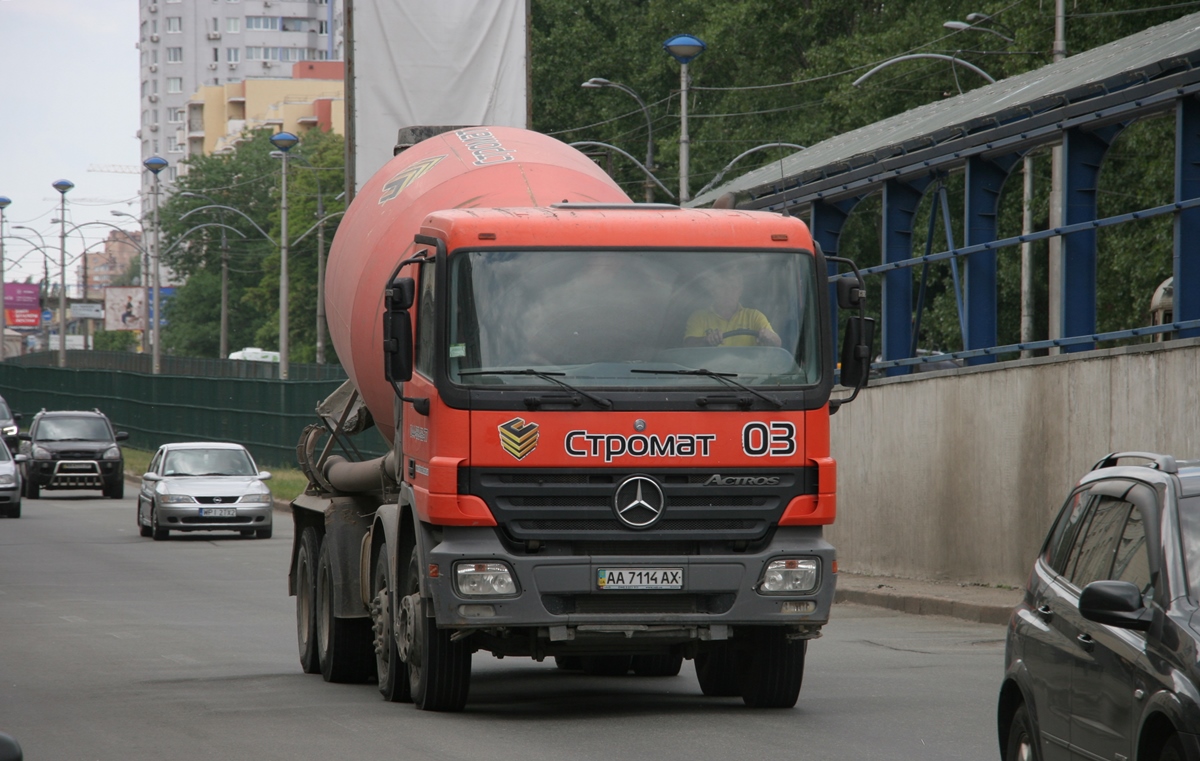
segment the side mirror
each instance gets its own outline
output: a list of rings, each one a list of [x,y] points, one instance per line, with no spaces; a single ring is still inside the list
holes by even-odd
[[[15,463],[22,463],[26,462],[30,459],[28,455],[19,453],[12,456]]]
[[[119,442],[128,440],[129,436],[128,432],[120,431],[115,434],[115,440]]]
[[[843,386],[855,388],[867,387],[875,326],[874,318],[851,317],[847,322],[841,353],[841,371],[840,382]]]
[[[1079,601],[1080,613],[1085,619],[1099,623],[1137,631],[1147,631],[1152,623],[1152,610],[1145,606],[1141,591],[1132,583],[1124,581],[1102,580],[1089,583],[1081,593]]]
[[[858,309],[866,297],[865,289],[857,278],[847,277],[839,277],[836,281],[837,298],[839,309]]]
[[[383,315],[383,343],[385,379],[392,383],[405,382],[411,380],[413,369],[413,344],[411,316],[409,312],[415,298],[415,285],[412,278],[397,278],[385,296],[385,309]]]
[[[18,433],[15,438],[20,441],[32,441],[30,433]]]
[[[162,476],[152,472],[145,472],[142,477],[144,481],[151,482],[162,481]]]
[[[268,471],[259,471],[256,477],[260,480],[267,480],[271,478],[272,474]]]

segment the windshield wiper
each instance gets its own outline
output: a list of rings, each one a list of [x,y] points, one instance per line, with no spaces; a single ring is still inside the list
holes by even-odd
[[[737,381],[733,380],[739,374],[733,373],[722,373],[700,368],[696,369],[673,370],[669,369],[631,369],[630,373],[658,374],[689,375],[711,377],[748,392],[779,408],[786,406],[783,401],[758,391]]]
[[[581,395],[604,409],[612,408],[612,401],[592,394],[561,380],[557,376],[566,376],[564,372],[549,372],[532,369],[482,369],[480,370],[468,370],[459,372],[459,376],[478,375],[520,375],[537,377],[560,386],[570,391]]]

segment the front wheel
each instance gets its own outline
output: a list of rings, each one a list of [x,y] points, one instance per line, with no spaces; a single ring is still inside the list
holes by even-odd
[[[452,641],[452,631],[438,628],[434,617],[428,615],[431,601],[421,597],[419,590],[419,551],[414,548],[403,588],[408,592],[401,603],[402,656],[407,663],[413,702],[422,710],[449,712],[462,711],[468,698],[472,651],[461,642]]]
[[[30,499],[39,499],[40,495],[40,486],[30,478],[25,481],[26,487],[26,492],[25,496]]]
[[[699,684],[704,695],[710,697],[741,697],[740,673],[738,669],[735,654],[728,642],[718,642],[712,644],[707,651],[699,654],[695,658],[695,668]]]
[[[11,518],[21,518],[21,503],[19,499],[9,505],[7,509],[7,515]]]
[[[124,495],[124,479],[115,479],[112,483],[102,490],[103,496],[114,499],[122,499]]]
[[[343,683],[367,681],[371,675],[371,620],[367,618],[339,618],[335,615],[334,584],[334,574],[329,542],[324,542],[319,553],[316,587],[316,617],[318,650],[320,670],[325,681]]]
[[[147,538],[152,535],[152,528],[142,522],[142,513],[141,515],[142,502],[140,498],[137,500],[136,515],[136,522],[139,529],[140,536]]]
[[[1036,746],[1030,718],[1026,707],[1023,703],[1015,711],[1009,726],[1003,761],[1037,761],[1039,757]]]
[[[168,539],[170,530],[160,525],[157,510],[155,505],[151,503],[150,511],[151,525],[151,534],[154,541],[163,541]]]
[[[315,601],[316,593],[316,571],[320,542],[320,537],[314,527],[308,526],[301,531],[296,558],[295,575],[297,637],[300,661],[304,672],[310,674],[320,673],[319,655],[317,650]]]
[[[376,672],[379,692],[388,702],[412,702],[407,665],[401,661],[394,635],[394,603],[396,598],[390,586],[388,560],[388,547],[384,545],[379,548],[372,578],[372,592],[371,613],[373,625]]]
[[[788,640],[784,629],[780,627],[762,627],[749,630],[748,650],[743,653],[742,694],[745,705],[756,708],[792,708],[797,701],[802,684],[807,640]]]
[[[636,675],[654,677],[668,677],[677,676],[681,670],[683,659],[682,655],[667,655],[644,655],[634,656],[632,663],[632,669]]]

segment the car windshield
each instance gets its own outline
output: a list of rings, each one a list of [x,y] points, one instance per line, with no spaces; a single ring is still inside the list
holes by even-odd
[[[6,444],[0,442],[0,462],[6,462],[11,460],[11,454]]]
[[[237,449],[197,448],[168,451],[164,459],[163,476],[252,476],[257,473],[247,452]]]
[[[112,441],[112,436],[107,424],[103,419],[95,417],[54,417],[40,419],[34,439],[42,442],[62,441]]]
[[[1182,547],[1186,563],[1190,596],[1194,599],[1200,599],[1200,496],[1194,496],[1180,500],[1179,507],[1180,533]]]
[[[457,254],[450,260],[450,334],[447,362],[451,379],[464,385],[487,386],[551,384],[544,376],[554,376],[576,388],[635,386],[726,386],[714,373],[726,374],[744,385],[801,387],[817,384],[821,376],[816,266],[812,255],[797,252],[757,251],[489,251]],[[686,373],[700,368],[712,373]]]

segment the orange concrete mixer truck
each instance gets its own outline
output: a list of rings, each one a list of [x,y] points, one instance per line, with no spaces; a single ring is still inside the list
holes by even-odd
[[[589,157],[550,137],[516,128],[476,127],[446,130],[403,151],[367,182],[350,206],[332,244],[325,292],[330,334],[350,381],[318,407],[320,422],[305,429],[297,453],[311,484],[293,503],[295,535],[288,587],[295,598],[302,668],[332,681],[376,681],[384,698],[436,711],[461,710],[467,701],[474,653],[527,657],[594,674],[676,675],[690,658],[705,696],[741,696],[750,707],[792,707],[801,687],[807,643],[829,619],[836,574],[835,552],[821,533],[835,518],[836,468],[830,453],[829,415],[865,385],[874,323],[864,317],[862,280],[850,261],[822,255],[803,222],[783,214],[634,203]],[[839,364],[833,344],[836,308],[851,309],[840,354],[840,398],[832,398]],[[374,427],[388,449],[377,459],[360,457],[357,434]]]

